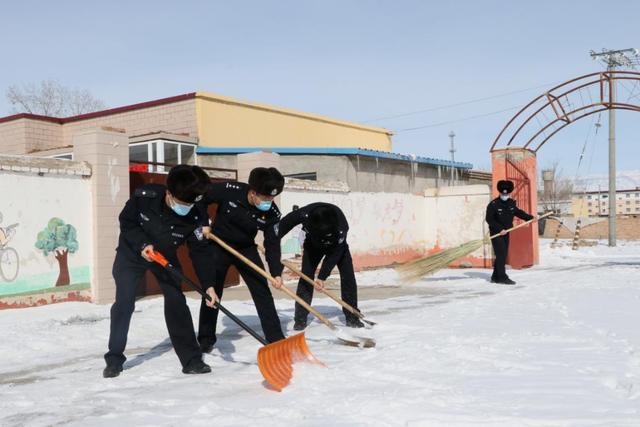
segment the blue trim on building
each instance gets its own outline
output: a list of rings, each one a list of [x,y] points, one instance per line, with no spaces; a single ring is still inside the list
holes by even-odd
[[[412,161],[418,163],[440,166],[455,167],[461,169],[472,169],[473,165],[471,163],[455,162],[445,160],[380,151],[357,148],[323,148],[291,147],[204,147],[200,146],[196,148],[196,154],[236,154],[253,152],[263,150],[271,151],[280,154],[285,154],[338,155],[358,155],[371,157],[405,161]]]

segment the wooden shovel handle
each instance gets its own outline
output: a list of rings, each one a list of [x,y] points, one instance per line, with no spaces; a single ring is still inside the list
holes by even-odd
[[[320,289],[318,290],[328,296],[343,307],[352,313],[360,318],[364,318],[364,315],[340,298],[339,298],[332,293],[325,289]],[[282,264],[315,288],[315,282],[309,277],[295,267],[290,261],[286,260],[281,260]]]
[[[505,231],[510,232],[514,230],[525,226],[533,222],[535,222],[550,215],[554,213],[552,212],[548,212],[536,218],[527,221],[512,227]],[[498,233],[491,236],[489,236],[489,240],[493,239],[501,235],[502,234]]]
[[[235,256],[265,278],[270,282],[274,284],[275,280],[271,275],[234,249],[218,237],[212,233],[208,233],[206,237],[214,241],[226,250]],[[315,309],[308,304],[301,298],[283,285],[280,289],[314,315],[332,330],[336,330],[338,328]]]

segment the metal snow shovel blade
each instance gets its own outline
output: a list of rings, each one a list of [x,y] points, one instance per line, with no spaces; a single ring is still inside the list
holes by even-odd
[[[342,329],[337,327],[320,313],[291,291],[284,286],[279,289],[284,292],[314,315],[335,333],[334,334],[339,341],[347,345],[367,348],[376,346],[375,340],[369,337],[361,336],[357,336]],[[234,249],[212,233],[208,233],[206,237],[214,241],[226,250],[235,256],[246,264],[259,274],[266,278],[270,282],[274,284],[275,280],[271,275]]]
[[[317,289],[321,292],[328,296],[337,303],[356,316],[370,328],[377,323],[367,319],[360,311],[356,309],[346,302],[329,291],[325,289]],[[309,276],[305,275],[302,271],[298,270],[294,264],[289,261],[285,260],[281,260],[281,263],[285,266],[291,271],[309,284],[315,287],[315,282]],[[264,253],[265,251],[263,247],[259,245],[259,249]]]
[[[323,365],[309,350],[306,344],[304,333],[297,334],[273,343],[269,343],[255,331],[218,302],[217,306],[222,312],[263,345],[258,352],[258,366],[261,373],[269,385],[278,392],[288,385],[293,375],[292,363],[303,361]],[[186,283],[209,301],[211,297],[170,263],[161,253],[153,251],[148,253],[149,257],[169,271],[176,279]]]

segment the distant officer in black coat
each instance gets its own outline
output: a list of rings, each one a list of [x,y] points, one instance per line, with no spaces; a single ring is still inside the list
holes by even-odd
[[[279,223],[274,225],[274,232],[280,240],[298,224],[302,224],[302,229],[305,234],[305,238],[303,246],[302,273],[314,279],[317,266],[325,257],[314,285],[319,289],[324,289],[325,281],[336,265],[340,273],[341,283],[341,297],[348,304],[357,309],[357,288],[352,259],[346,239],[349,227],[346,218],[340,208],[332,204],[317,202],[297,209],[286,215]],[[301,304],[295,303],[294,330],[305,330],[307,323],[308,312]],[[313,287],[301,278],[298,284],[297,293],[304,301],[310,304],[313,296]],[[347,326],[354,327],[360,327],[364,326],[357,316],[343,308]],[[279,269],[276,274],[281,274],[283,264],[279,264]],[[280,255],[280,246],[278,245],[277,250]]]
[[[213,280],[214,271],[211,262],[213,244],[201,237],[208,226],[207,205],[201,200],[208,187],[210,180],[206,172],[197,166],[179,165],[171,169],[167,178],[167,186],[156,184],[146,184],[135,190],[134,196],[129,199],[119,216],[120,234],[113,270],[116,287],[115,301],[111,308],[111,319],[109,343],[109,350],[104,356],[107,365],[103,373],[104,378],[119,376],[126,358],[124,354],[131,317],[134,310],[136,291],[146,271],[150,269],[156,277],[164,296],[164,315],[172,344],[183,367],[183,372],[188,374],[205,373],[212,371],[202,360],[202,355],[194,332],[191,314],[179,285],[163,268],[148,257],[148,252],[154,250],[163,254],[174,266],[178,267],[177,247],[186,241],[188,245],[190,256],[200,280],[203,284]]]
[[[258,230],[264,231],[264,243],[269,269],[277,282],[274,286],[278,288],[282,285],[279,251],[279,241],[273,233],[272,225],[280,220],[281,213],[273,200],[284,188],[284,178],[276,168],[267,168],[259,167],[251,171],[248,184],[239,182],[231,182],[211,184],[204,198],[204,203],[218,203],[217,212],[211,228],[212,233],[263,269],[263,264],[257,250],[255,240]],[[266,340],[270,342],[281,340],[284,336],[271,292],[266,279],[222,247],[214,243],[215,284],[206,290],[209,295],[222,297],[225,277],[230,266],[235,265],[248,287],[256,308]],[[202,352],[211,352],[216,341],[216,324],[219,310],[204,298],[201,303],[198,338]],[[274,273],[280,266],[280,272]],[[276,245],[278,252],[274,252]]]
[[[521,219],[526,220],[530,220],[535,217],[518,208],[514,200],[510,198],[509,194],[513,191],[514,185],[512,181],[502,180],[497,183],[497,188],[500,195],[488,204],[486,212],[486,222],[489,224],[490,235],[501,234],[492,240],[495,257],[493,275],[492,273],[491,282],[500,284],[513,285],[516,283],[508,277],[506,273],[505,267],[509,244],[509,235],[506,230],[513,227],[513,217],[516,216]]]

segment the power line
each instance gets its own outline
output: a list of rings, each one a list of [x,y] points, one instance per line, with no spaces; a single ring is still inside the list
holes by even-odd
[[[436,111],[455,107],[475,103],[498,98],[525,92],[532,90],[550,86],[558,83],[554,82],[518,90],[496,95],[455,103],[437,107],[399,114],[397,115],[387,116],[361,121],[362,123],[366,123],[391,119],[409,116],[423,113]]]
[[[522,105],[516,106],[501,110],[491,112],[478,115],[470,116],[459,119],[454,120],[435,123],[430,124],[416,127],[400,129],[394,131],[395,134],[399,133],[411,131],[428,128],[440,126],[452,123],[456,123],[479,118],[514,110],[517,109],[522,108]]]

